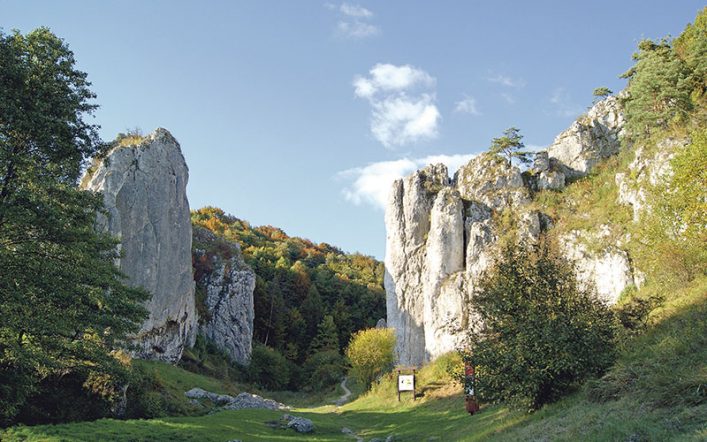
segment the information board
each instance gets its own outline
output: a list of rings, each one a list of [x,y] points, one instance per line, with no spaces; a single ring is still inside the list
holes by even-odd
[[[398,391],[414,391],[414,375],[398,375]]]

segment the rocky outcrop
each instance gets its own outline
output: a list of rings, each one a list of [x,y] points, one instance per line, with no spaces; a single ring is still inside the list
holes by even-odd
[[[631,286],[641,287],[643,281],[641,273],[634,269],[629,256],[627,252],[618,246],[602,240],[602,236],[606,236],[607,226],[600,226],[599,233],[592,234],[581,231],[573,231],[559,237],[559,243],[566,259],[574,263],[578,282],[581,288],[585,289],[593,287],[600,299],[609,304],[615,303],[625,289]],[[598,250],[593,250],[587,244],[603,244]]]
[[[398,353],[401,363],[410,364],[427,359],[424,330],[424,310],[425,277],[427,273],[427,239],[430,226],[431,212],[437,192],[450,184],[446,166],[440,164],[429,166],[414,173],[405,179],[395,181],[390,196],[390,202],[386,212],[387,242],[385,262],[386,270],[384,282],[387,294],[387,324],[396,330]]]
[[[188,170],[179,144],[167,130],[161,128],[146,137],[131,137],[118,142],[102,161],[97,161],[82,180],[83,188],[102,193],[108,216],[100,216],[97,222],[99,228],[119,238],[122,256],[119,262],[120,269],[128,278],[131,285],[145,288],[152,295],[145,305],[150,315],[133,338],[136,357],[174,362],[179,361],[184,347],[193,345],[196,322],[194,287],[191,262],[191,249],[192,233],[189,206],[186,194]]]
[[[668,138],[658,143],[652,153],[648,154],[644,148],[640,147],[636,149],[634,159],[629,166],[629,173],[617,173],[614,178],[619,189],[618,200],[620,204],[629,205],[633,210],[633,222],[638,222],[643,211],[647,210],[646,197],[647,186],[655,186],[672,174],[671,162],[677,150],[689,144],[689,139]]]
[[[550,158],[555,158],[559,163],[565,176],[569,178],[575,178],[586,176],[599,161],[619,152],[620,146],[619,138],[622,133],[624,123],[624,119],[618,98],[611,96],[593,105],[585,116],[579,118],[566,130],[557,136],[552,145],[548,147],[547,151]]]
[[[553,221],[547,215],[532,209],[533,193],[544,190],[563,190],[567,180],[584,176],[602,159],[618,152],[623,119],[617,99],[610,97],[600,102],[558,137],[548,151],[536,153],[533,165],[524,171],[491,154],[485,153],[477,156],[460,168],[450,181],[445,165],[432,165],[394,182],[386,212],[387,243],[386,260],[387,326],[396,329],[398,362],[405,365],[419,365],[459,346],[467,329],[475,323],[474,313],[467,309],[468,301],[474,295],[478,279],[494,262],[500,237],[506,234],[508,220],[502,221],[510,213],[520,238],[530,243],[537,241],[542,232],[553,227]],[[575,264],[580,285],[596,287],[598,294],[608,302],[614,302],[627,286],[638,283],[628,255],[617,245],[604,248],[599,254],[586,246],[587,232],[576,232],[561,242],[566,257]]]
[[[220,349],[230,356],[232,360],[242,365],[249,365],[252,349],[252,340],[253,334],[255,273],[243,260],[238,244],[229,242],[219,238],[205,228],[194,226],[194,255],[195,278],[197,285],[198,302],[202,308],[199,320],[199,333],[203,335]]]
[[[259,409],[278,410],[289,410],[290,407],[271,399],[264,398],[258,395],[242,392],[236,396],[232,396],[224,394],[219,394],[207,391],[197,387],[184,393],[187,398],[197,401],[202,400],[209,400],[221,410]]]

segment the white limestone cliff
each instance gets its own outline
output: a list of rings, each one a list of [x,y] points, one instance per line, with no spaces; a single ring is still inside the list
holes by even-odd
[[[127,275],[129,284],[145,288],[152,296],[144,305],[150,314],[132,340],[136,347],[135,357],[175,362],[179,360],[185,346],[193,345],[196,328],[196,316],[191,257],[192,233],[189,206],[186,194],[188,170],[178,142],[167,130],[161,128],[146,137],[135,138],[135,143],[119,143],[89,170],[82,181],[82,188],[102,193],[107,214],[97,220],[98,228],[108,231],[119,239],[122,257],[119,261],[120,270]]]
[[[405,365],[419,365],[459,346],[467,329],[475,323],[474,313],[466,307],[480,276],[492,265],[496,255],[499,236],[505,234],[496,216],[507,210],[514,214],[520,237],[529,242],[536,241],[544,230],[552,228],[554,222],[546,215],[531,208],[534,191],[563,189],[567,181],[587,175],[599,161],[618,152],[620,147],[619,137],[623,129],[623,117],[618,100],[612,96],[597,103],[583,116],[557,138],[547,151],[537,152],[533,165],[525,172],[488,153],[480,154],[461,167],[450,181],[444,165],[430,165],[394,183],[386,210],[386,260],[387,324],[396,330],[398,362]],[[567,259],[574,263],[580,285],[596,288],[598,295],[607,302],[614,302],[628,285],[640,283],[640,272],[632,268],[630,258],[620,245],[610,244],[599,252],[590,250],[582,240],[591,232],[576,232],[561,239],[561,247]]]

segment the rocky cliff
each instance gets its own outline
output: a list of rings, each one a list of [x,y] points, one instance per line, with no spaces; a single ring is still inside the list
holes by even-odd
[[[128,137],[116,142],[116,146],[101,160],[97,160],[81,182],[83,188],[102,193],[108,217],[100,216],[97,222],[98,226],[119,238],[122,255],[119,264],[121,271],[128,276],[130,284],[145,288],[153,295],[146,305],[149,316],[133,339],[136,346],[136,357],[174,362],[179,360],[185,346],[193,345],[196,328],[196,317],[191,254],[192,232],[189,207],[186,195],[188,170],[178,142],[167,130],[159,128],[147,137]]]
[[[558,137],[547,150],[536,154],[534,164],[525,172],[488,153],[477,155],[450,179],[445,165],[431,165],[394,183],[386,211],[387,246],[385,259],[388,326],[396,329],[398,359],[401,364],[418,365],[458,347],[466,329],[473,321],[473,313],[467,310],[468,297],[473,295],[477,279],[493,262],[499,237],[507,232],[501,214],[511,213],[520,236],[531,242],[537,240],[542,231],[552,228],[554,219],[534,208],[533,199],[536,192],[545,190],[560,191],[572,181],[585,176],[601,161],[620,151],[623,117],[618,99],[609,97],[597,103]],[[642,276],[632,265],[630,258],[619,244],[608,243],[597,249],[586,246],[589,239],[595,239],[602,232],[572,231],[560,237],[560,245],[567,258],[575,263],[581,285],[595,287],[599,296],[607,302],[614,302],[625,288],[633,284],[640,284]]]
[[[200,312],[199,323],[199,332],[238,363],[242,365],[249,365],[252,349],[254,306],[253,294],[257,277],[254,272],[243,260],[238,244],[221,239],[203,227],[194,226],[194,253],[193,253],[198,307]]]

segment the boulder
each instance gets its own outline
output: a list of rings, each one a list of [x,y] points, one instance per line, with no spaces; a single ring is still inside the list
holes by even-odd
[[[293,429],[299,433],[310,433],[314,431],[314,426],[313,422],[309,419],[304,418],[290,415],[287,414],[282,417],[287,423],[287,428]]]

